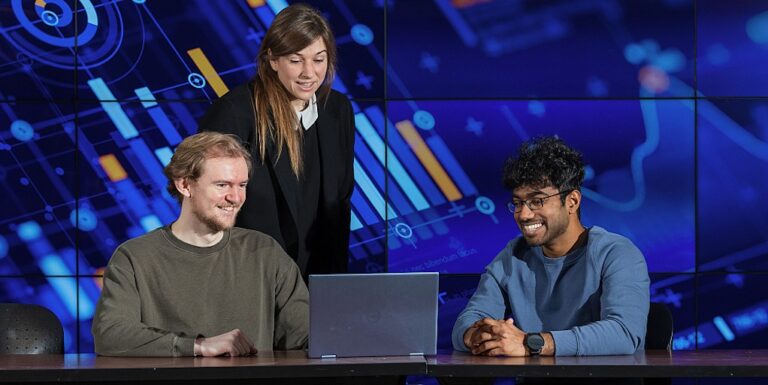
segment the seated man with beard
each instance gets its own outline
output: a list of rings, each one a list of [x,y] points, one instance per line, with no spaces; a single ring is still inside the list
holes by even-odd
[[[581,186],[584,176],[584,165],[580,154],[555,137],[544,137],[523,144],[517,157],[507,161],[504,172],[504,184],[512,192],[508,206],[522,234],[511,241],[486,268],[476,291],[453,327],[452,340],[454,349],[489,356],[537,356],[610,355],[631,354],[643,349],[649,305],[649,278],[644,257],[629,239],[596,226],[586,227],[580,222]]]
[[[164,172],[169,180],[167,190],[181,203],[181,213],[176,222],[121,244],[115,251],[105,271],[102,295],[98,303],[92,329],[97,354],[112,356],[233,356],[254,354],[259,350],[288,350],[305,348],[308,336],[308,292],[297,266],[274,239],[256,231],[233,227],[238,212],[243,203],[252,163],[250,155],[233,136],[206,131],[189,137],[180,144]]]

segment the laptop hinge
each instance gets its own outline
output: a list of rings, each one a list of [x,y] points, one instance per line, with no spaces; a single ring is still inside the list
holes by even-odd
[[[331,359],[331,358],[335,359],[336,357],[336,355],[334,354],[328,354],[326,355],[321,355],[321,359]]]
[[[418,353],[411,353],[408,355],[413,356],[424,356],[424,354],[420,352],[416,352]]]

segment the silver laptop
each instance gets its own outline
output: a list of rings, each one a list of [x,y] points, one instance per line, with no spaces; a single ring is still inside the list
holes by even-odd
[[[436,355],[438,291],[438,273],[425,273],[338,274],[309,276],[310,314],[309,357],[316,358],[411,355]]]

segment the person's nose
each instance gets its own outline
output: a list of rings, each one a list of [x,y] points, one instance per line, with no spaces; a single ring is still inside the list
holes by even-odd
[[[314,72],[313,61],[311,60],[305,60],[302,67],[302,71],[300,75],[301,77],[306,78],[310,78],[312,77]]]
[[[522,221],[524,221],[530,219],[534,217],[534,211],[529,208],[527,204],[524,203],[520,206],[522,206],[520,210],[517,214],[518,219]]]
[[[245,189],[244,189],[240,187],[233,187],[233,189],[229,191],[226,198],[230,203],[237,204],[241,204],[245,199]]]

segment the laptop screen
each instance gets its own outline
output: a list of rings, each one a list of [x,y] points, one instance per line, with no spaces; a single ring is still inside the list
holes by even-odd
[[[438,273],[424,273],[339,274],[309,276],[310,312],[309,358],[327,357],[383,356],[402,355],[434,355],[436,351],[437,331]]]

